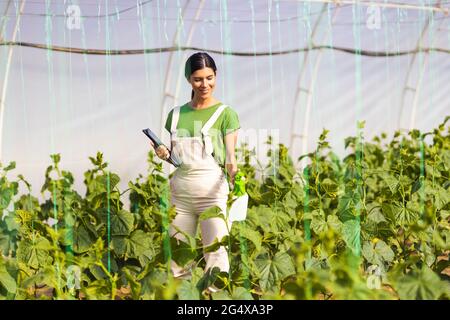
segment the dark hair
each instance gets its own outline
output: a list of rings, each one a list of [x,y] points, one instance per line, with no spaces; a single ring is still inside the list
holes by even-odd
[[[197,52],[189,57],[186,62],[185,67],[185,77],[189,80],[190,75],[196,71],[207,67],[211,68],[214,72],[215,75],[217,69],[215,63],[213,59],[208,53],[204,52]],[[191,96],[191,100],[193,98],[194,94],[194,90],[192,90]]]

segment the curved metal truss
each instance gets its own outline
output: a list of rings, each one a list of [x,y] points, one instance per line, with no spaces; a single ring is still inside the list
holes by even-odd
[[[8,84],[9,72],[12,60],[13,46],[10,46],[8,50],[4,76],[3,79],[3,83],[0,100],[0,162],[3,156],[2,150],[3,143],[3,122],[5,107],[5,103],[7,87]],[[24,8],[26,0],[21,0],[19,8],[19,12],[17,16],[15,25],[12,37],[12,41],[15,41],[20,23],[20,21]],[[9,1],[6,7],[5,12],[5,17],[9,9],[11,1]],[[4,25],[2,25],[2,32],[4,28]],[[5,19],[3,24],[6,24],[6,20]]]
[[[291,133],[289,147],[291,151],[295,154],[295,143],[296,139],[302,139],[302,154],[307,153],[308,143],[308,133],[310,118],[310,114],[313,102],[319,67],[321,63],[324,50],[320,49],[316,56],[312,70],[311,78],[307,86],[303,86],[306,76],[306,71],[311,59],[314,59],[311,57],[312,51],[306,51],[305,53],[297,85],[296,93],[293,106],[293,114],[291,124]],[[329,4],[324,4],[322,8],[319,16],[315,22],[310,38],[310,46],[314,46],[315,39],[318,38],[318,28],[327,11]],[[301,114],[304,115],[303,131],[298,133],[295,129],[295,124],[297,120],[300,106],[305,106],[305,112]],[[328,40],[331,32],[331,28],[328,28],[322,36],[319,43],[323,43]],[[331,18],[330,23],[332,26],[341,7],[336,7]]]
[[[408,69],[402,93],[400,109],[398,120],[398,128],[403,131],[412,130],[415,126],[418,103],[423,81],[423,77],[429,60],[429,54],[426,53],[423,59],[417,59],[417,56],[425,53],[419,49],[423,48],[423,43],[429,30],[431,21],[432,21],[436,13],[431,12],[426,21],[416,45],[416,51],[411,58]],[[411,115],[408,124],[402,123],[403,114],[405,109],[411,111]],[[413,71],[415,66],[420,69],[418,77],[413,77]],[[446,20],[442,19],[436,29],[438,32],[440,24]],[[436,3],[436,6],[440,6],[441,0]],[[407,107],[411,104],[411,108]]]

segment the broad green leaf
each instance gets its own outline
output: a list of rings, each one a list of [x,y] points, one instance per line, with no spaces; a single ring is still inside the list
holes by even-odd
[[[254,300],[253,297],[250,292],[246,288],[242,287],[235,287],[233,290],[232,299],[235,300]]]
[[[421,270],[414,270],[409,274],[401,277],[395,281],[394,286],[400,297],[400,299],[409,300],[434,300],[440,297],[444,290],[445,282],[441,281],[438,275],[425,265]]]
[[[436,255],[434,254],[434,250],[424,241],[422,241],[420,245],[420,250],[421,252],[424,256],[424,262],[428,265],[426,266],[431,267],[434,263],[436,259]]]
[[[91,282],[86,286],[82,286],[81,291],[85,294],[87,299],[92,300],[107,300],[111,299],[111,284],[109,280],[107,279],[99,279]]]
[[[203,221],[212,218],[219,218],[223,219],[225,218],[221,209],[217,206],[212,206],[201,213],[199,217],[199,221]]]
[[[352,250],[354,254],[358,255],[359,254],[361,245],[360,240],[360,222],[355,219],[356,220],[349,220],[343,223],[342,236],[348,247]]]
[[[149,234],[141,230],[135,230],[128,236],[114,236],[112,242],[112,246],[116,254],[122,257],[126,260],[129,258],[134,258],[139,260],[142,267],[147,262],[152,261],[155,255],[155,251],[152,242],[152,236]]]
[[[120,179],[118,175],[114,173],[110,173],[109,176],[109,184],[110,184],[109,188],[110,192],[116,186],[117,186],[120,181]],[[108,175],[104,174],[96,177],[97,182],[104,186],[106,192],[107,188],[107,183]]]
[[[2,254],[6,257],[8,255],[10,251],[15,251],[17,247],[17,240],[16,236],[17,236],[16,232],[14,233],[7,232],[9,233],[7,233],[0,230],[0,254]]]
[[[258,271],[259,277],[259,281],[260,285],[263,290],[268,290],[274,286],[278,285],[282,280],[291,275],[295,273],[295,268],[291,257],[285,252],[277,252],[273,258],[266,254],[259,255],[256,259],[255,263]]]
[[[434,193],[435,203],[437,209],[440,210],[446,206],[450,201],[450,192],[443,188],[439,186],[437,186],[437,192]]]
[[[120,235],[129,235],[133,229],[134,223],[134,216],[133,214],[122,209],[119,213],[115,213],[111,214],[111,233],[113,236]]]
[[[382,206],[378,207],[380,205],[377,203],[372,203],[372,204],[367,206],[367,209],[369,213],[367,217],[369,220],[374,222],[377,224],[383,222],[387,222],[386,218],[385,217],[382,212],[381,207]]]
[[[72,232],[73,240],[73,245],[74,251],[78,253],[82,253],[88,251],[91,247],[95,241],[94,241],[84,225],[80,223],[80,225],[79,225],[73,229],[73,234]]]
[[[15,279],[9,274],[4,264],[0,264],[0,283],[7,291],[11,293],[15,293],[17,288]]]
[[[358,213],[358,212],[362,207],[361,195],[357,192],[355,191],[351,191],[353,192],[348,192],[343,196],[339,199],[338,208],[339,216],[342,221],[350,220],[354,218]]]
[[[247,221],[250,225],[252,224],[256,227],[260,226],[265,233],[271,233],[278,232],[277,226],[274,225],[276,229],[272,228],[272,221],[274,214],[270,208],[265,205],[258,205],[260,206],[253,207],[248,210],[248,214]]]
[[[431,165],[427,164],[425,164],[425,166],[426,176],[430,179],[437,178],[441,177],[441,175],[438,169]]]
[[[46,266],[38,271],[37,273],[25,279],[22,284],[25,288],[27,288],[31,286],[45,285],[51,287],[56,287],[58,281],[58,276],[57,276],[55,268],[52,266]],[[65,276],[64,273],[63,275],[59,275],[59,277],[64,276]]]
[[[378,189],[377,181],[376,178],[372,177],[367,177],[365,180],[365,184],[372,190],[374,191]]]
[[[251,241],[255,246],[257,252],[259,252],[261,249],[261,242],[262,238],[260,234],[258,232],[248,228],[244,226],[242,226],[239,230],[239,235]]]
[[[323,188],[326,194],[333,196],[335,196],[337,193],[338,189],[338,185],[332,180],[328,178],[325,178],[320,184],[321,188]]]
[[[18,261],[23,262],[32,268],[37,269],[50,263],[52,259],[49,254],[49,250],[51,249],[51,244],[45,237],[38,236],[31,240],[26,239],[19,242],[17,253],[17,257]]]
[[[422,188],[423,184],[423,180],[419,178],[414,182],[411,192],[412,194],[416,192]]]
[[[283,200],[284,211],[292,218],[294,218],[296,214],[295,209],[299,206],[299,202],[297,201],[296,197],[292,191],[288,191],[290,192],[287,192]]]
[[[365,241],[362,250],[362,254],[366,260],[372,264],[380,266],[384,264],[384,262],[392,262],[394,258],[394,253],[390,247],[382,240],[378,240],[375,244],[369,241]]]
[[[0,201],[0,210],[1,212],[8,207],[13,195],[13,190],[8,188],[1,190]]]
[[[200,300],[200,293],[195,284],[190,281],[186,280],[183,280],[177,289],[178,298],[181,300]]]
[[[227,291],[221,290],[222,291],[214,292],[211,295],[213,300],[231,300],[233,299]]]
[[[272,219],[270,223],[270,227],[273,233],[278,232],[278,230],[283,230],[283,231],[289,228],[290,228],[289,221],[291,221],[291,219],[288,214],[285,213],[280,207],[273,205],[271,209],[272,209],[273,214],[272,215]]]
[[[333,229],[335,232],[340,233],[341,233],[343,225],[343,224],[336,215],[329,215],[327,218],[327,223],[329,228]]]
[[[392,194],[395,194],[399,185],[399,180],[395,177],[386,173],[381,176],[389,188]]]
[[[183,241],[180,241],[173,237],[171,239],[171,250],[172,258],[179,266],[183,267],[193,260],[197,256],[197,252],[196,247],[194,247],[187,243]]]
[[[390,206],[396,223],[400,225],[409,225],[416,222],[417,221],[419,217],[419,213],[416,208],[415,208],[411,205],[404,206],[401,202],[392,202],[394,203]]]
[[[440,214],[441,216],[443,221],[447,220],[450,216],[450,210],[440,210]]]
[[[312,213],[312,218],[310,226],[313,231],[318,235],[328,230],[328,226],[326,220],[325,222],[325,217],[323,211],[321,210],[314,210]]]
[[[167,280],[167,275],[166,270],[155,269],[151,270],[150,268],[151,271],[145,275],[142,279],[139,279],[139,280],[141,284],[141,295],[145,300],[147,296],[148,298],[153,297],[154,294],[156,290],[163,287],[164,284]]]

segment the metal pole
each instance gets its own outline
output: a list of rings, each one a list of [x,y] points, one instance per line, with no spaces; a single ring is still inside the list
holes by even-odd
[[[3,157],[2,151],[3,139],[3,122],[5,106],[5,101],[7,89],[8,79],[10,67],[12,60],[13,46],[10,46],[8,52],[5,74],[3,84],[2,92],[0,100],[0,162]],[[17,15],[15,27],[13,32],[12,41],[16,41],[17,32],[19,27],[21,15],[22,15],[26,1],[22,0],[20,5],[19,12],[18,17]]]

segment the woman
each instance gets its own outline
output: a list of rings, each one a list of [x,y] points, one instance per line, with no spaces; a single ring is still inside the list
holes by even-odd
[[[216,82],[216,66],[214,61],[206,52],[198,52],[189,57],[185,65],[185,76],[192,87],[191,101],[180,107],[174,108],[168,115],[165,127],[171,134],[171,151],[181,160],[182,165],[178,167],[170,181],[171,195],[171,200],[176,210],[176,215],[170,227],[170,234],[179,240],[187,242],[185,236],[177,229],[195,237],[199,214],[213,206],[218,206],[226,216],[226,203],[230,189],[234,184],[234,178],[237,172],[237,164],[235,154],[235,147],[237,139],[237,131],[240,127],[237,113],[231,108],[223,104],[212,96]],[[229,233],[224,220],[217,218],[211,218],[200,222],[202,240],[204,247],[212,244],[216,238],[220,240]],[[222,271],[229,272],[229,263],[226,248],[222,245],[217,251],[204,254],[206,263],[206,271],[216,266]],[[188,267],[182,268],[172,261],[172,271],[175,277],[185,278],[191,274]],[[158,157],[165,160],[169,155],[168,149],[161,145],[156,151]]]

